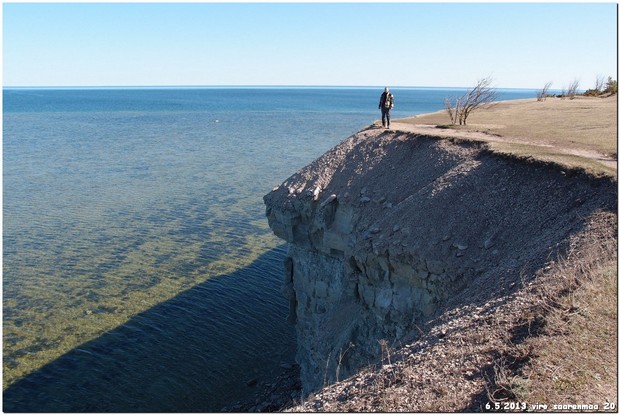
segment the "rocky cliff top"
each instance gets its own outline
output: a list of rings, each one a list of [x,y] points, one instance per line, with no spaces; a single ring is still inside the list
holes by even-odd
[[[483,264],[497,266],[501,259],[511,258],[513,266],[516,259],[536,262],[532,255],[546,257],[550,248],[580,226],[579,217],[586,217],[599,208],[616,210],[616,185],[613,179],[592,177],[548,163],[519,159],[490,152],[483,143],[462,141],[371,126],[348,138],[288,179],[265,197],[266,205],[293,213],[315,209],[316,213],[334,203],[353,207],[357,214],[350,230],[356,233],[354,249],[429,259],[449,259],[450,264],[460,268],[480,268]],[[608,189],[602,192],[599,185]]]

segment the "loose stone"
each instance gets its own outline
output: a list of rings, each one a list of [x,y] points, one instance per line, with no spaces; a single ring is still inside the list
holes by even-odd
[[[319,186],[317,186],[313,193],[313,198],[314,200],[318,200],[318,198],[321,192],[321,187]]]
[[[337,199],[337,196],[335,194],[331,194],[326,200],[322,202],[320,206],[323,207],[324,207],[333,201]]]

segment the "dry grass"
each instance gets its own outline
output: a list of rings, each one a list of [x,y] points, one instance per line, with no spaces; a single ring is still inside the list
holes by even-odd
[[[617,105],[617,94],[603,98],[579,96],[573,99],[548,98],[545,102],[532,99],[499,102],[471,114],[467,126],[452,126],[446,110],[395,121],[395,127],[406,126],[436,125],[448,128],[455,134],[478,132],[494,151],[556,162],[571,167],[582,167],[591,173],[616,174],[617,148],[618,126]],[[600,159],[604,164],[594,162]]]
[[[521,138],[542,143],[592,150],[608,155],[616,154],[617,148],[617,94],[607,98],[585,97],[578,97],[573,100],[552,98],[540,102],[533,99],[500,102],[487,109],[482,109],[471,114],[468,125],[456,128],[472,131],[480,131],[505,137]],[[426,124],[449,125],[450,121],[446,110],[399,121],[414,124]]]
[[[615,411],[617,403],[617,251],[616,227],[607,225],[609,221],[602,220],[594,223],[589,232],[574,244],[570,253],[537,282],[533,289],[535,293],[532,310],[545,324],[540,335],[529,337],[524,343],[525,348],[535,353],[527,365],[507,382],[516,399],[532,403],[539,402],[548,405],[547,410],[554,411],[553,404],[598,404],[600,410]]]
[[[606,176],[615,177],[617,174],[617,162],[613,165],[600,163],[596,157],[586,157],[576,154],[567,154],[564,150],[557,147],[536,146],[536,145],[521,143],[510,143],[506,142],[502,143],[491,142],[488,144],[490,150],[496,153],[503,153],[523,159],[530,159],[559,164],[568,169],[581,170],[592,176]]]

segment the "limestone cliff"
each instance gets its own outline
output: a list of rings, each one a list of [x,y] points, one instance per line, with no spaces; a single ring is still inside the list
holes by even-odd
[[[347,376],[380,357],[383,340],[392,345],[415,337],[419,325],[431,318],[459,292],[474,287],[474,295],[485,297],[514,286],[544,264],[551,254],[561,249],[563,241],[582,226],[584,218],[596,211],[616,209],[615,184],[608,180],[591,178],[555,167],[502,157],[485,150],[482,145],[378,129],[370,127],[352,136],[292,176],[264,197],[269,224],[275,234],[288,242],[283,293],[290,299],[290,319],[296,326],[298,341],[297,361],[300,365],[303,390],[309,392]]]

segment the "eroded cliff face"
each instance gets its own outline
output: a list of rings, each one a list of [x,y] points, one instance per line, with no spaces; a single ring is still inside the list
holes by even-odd
[[[579,230],[584,218],[596,210],[615,210],[616,193],[614,182],[594,180],[547,166],[533,165],[491,154],[478,145],[369,128],[354,135],[291,177],[264,197],[269,224],[275,234],[288,242],[283,291],[290,301],[290,319],[296,326],[298,341],[297,360],[301,368],[302,385],[306,393],[348,376],[361,366],[374,362],[382,354],[382,343],[392,345],[414,338],[422,322],[427,321],[459,291],[476,285],[476,295],[488,297],[517,284],[544,264],[570,234]]]

